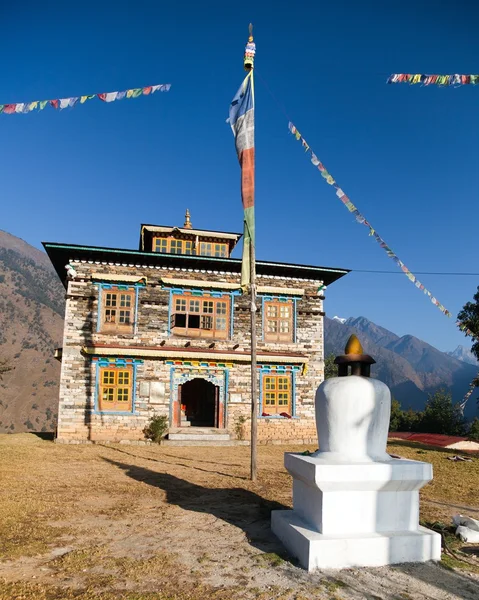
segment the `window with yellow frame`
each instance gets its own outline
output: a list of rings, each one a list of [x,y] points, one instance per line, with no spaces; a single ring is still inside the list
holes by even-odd
[[[132,367],[108,367],[99,368],[99,382],[98,407],[100,411],[127,412],[132,412],[133,404],[133,371]]]
[[[199,247],[199,255],[203,256],[224,257],[228,257],[228,249],[227,244],[223,243],[207,242],[200,242]]]
[[[292,378],[290,374],[271,374],[269,373],[262,376],[262,410],[264,415],[279,415],[284,412],[292,417]]]
[[[153,241],[153,252],[175,254],[180,254],[191,255],[195,254],[194,250],[193,241],[189,240],[170,238],[164,237],[156,237]]]

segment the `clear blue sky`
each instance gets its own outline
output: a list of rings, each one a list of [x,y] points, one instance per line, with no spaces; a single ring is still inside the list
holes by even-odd
[[[257,255],[262,259],[361,269],[394,270],[396,266],[345,209],[288,132],[287,121],[261,82],[261,75],[340,186],[410,269],[414,271],[479,271],[477,255],[477,207],[479,192],[479,87],[443,88],[385,84],[391,72],[479,73],[478,4],[472,1],[410,0],[403,1],[271,2],[240,3],[214,2],[111,1],[71,3],[27,0],[2,6],[0,103],[21,102],[118,90],[159,83],[172,83],[170,93],[106,104],[98,100],[60,112],[48,107],[40,114],[0,115],[2,182],[2,228],[38,247],[43,240],[108,246],[137,247],[140,222],[182,225],[185,207],[190,207],[194,227],[233,231],[242,229],[239,174],[231,131],[226,123],[229,103],[243,78],[242,58],[249,20],[253,22],[256,44]],[[402,274],[384,275],[353,273],[328,289],[326,307],[328,315],[365,316],[400,334],[411,333],[446,351],[467,340]],[[419,278],[454,315],[476,290],[479,277],[445,277],[426,275]]]

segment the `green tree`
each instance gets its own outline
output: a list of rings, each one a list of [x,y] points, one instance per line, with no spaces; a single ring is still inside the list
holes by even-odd
[[[468,438],[477,441],[479,441],[479,418],[476,417],[473,421],[471,425],[467,434]]]
[[[334,362],[336,357],[335,357],[334,353],[330,353],[325,359],[324,364],[324,378],[327,379],[334,377],[337,377],[338,373],[338,366]]]
[[[479,287],[478,287],[472,302],[468,302],[464,305],[462,310],[458,313],[458,320],[466,326],[477,337],[473,344],[471,350],[479,361]],[[476,386],[479,382],[476,379]]]
[[[391,404],[391,413],[389,430],[394,432],[395,431],[401,431],[403,423],[404,418],[404,414],[401,408],[400,402],[393,398],[392,397]]]
[[[464,419],[457,405],[453,405],[452,400],[452,395],[444,389],[439,389],[434,394],[430,394],[420,423],[421,431],[425,433],[433,433],[451,435],[463,435],[465,431],[465,424]]]

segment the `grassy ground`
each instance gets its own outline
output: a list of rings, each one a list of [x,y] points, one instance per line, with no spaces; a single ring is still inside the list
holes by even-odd
[[[0,435],[0,599],[121,598],[132,600],[176,600],[216,598],[222,600],[249,598],[286,600],[316,598],[438,598],[431,590],[421,591],[420,585],[438,590],[448,589],[462,598],[479,598],[479,580],[473,575],[479,568],[449,556],[444,559],[444,568],[432,566],[419,569],[401,567],[309,575],[295,565],[269,530],[270,511],[291,506],[291,479],[282,466],[284,451],[304,451],[306,447],[259,447],[259,481],[253,485],[248,479],[249,447],[204,448],[182,448],[91,445],[77,446],[56,445],[30,434]],[[422,491],[422,521],[449,524],[451,515],[459,512],[479,519],[479,459],[462,463],[445,460],[451,452],[427,449],[416,444],[399,441],[389,445],[389,451],[405,457],[434,463],[434,481]],[[446,531],[447,542],[459,554],[463,545]],[[457,557],[474,562],[473,548]]]

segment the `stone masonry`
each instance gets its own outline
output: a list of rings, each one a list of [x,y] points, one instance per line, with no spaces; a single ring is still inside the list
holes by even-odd
[[[136,366],[135,409],[133,414],[101,414],[94,410],[96,371],[92,356],[86,354],[85,348],[98,347],[100,355],[102,345],[126,350],[132,348],[131,354],[122,355],[135,357],[139,349],[161,348],[165,345],[183,351],[188,340],[168,334],[169,304],[169,289],[162,282],[162,277],[234,284],[239,284],[239,274],[215,271],[78,261],[72,257],[71,264],[76,274],[68,280],[62,358],[57,441],[65,443],[100,442],[140,442],[145,440],[143,429],[154,414],[170,415],[172,393],[171,368],[165,357],[141,356],[142,363]],[[316,439],[314,416],[314,393],[324,376],[323,315],[322,281],[258,276],[258,286],[304,290],[304,294],[297,297],[296,343],[269,343],[261,341],[262,315],[259,301],[257,325],[258,353],[276,352],[282,355],[304,355],[304,360],[295,359],[299,369],[295,375],[295,416],[290,419],[282,417],[260,417],[258,421],[258,438],[260,443],[311,443]],[[147,285],[139,290],[136,334],[97,333],[99,291],[92,278],[92,274],[145,277]],[[244,358],[228,359],[228,384],[225,400],[225,427],[232,437],[248,439],[250,411],[250,365]],[[234,328],[231,340],[214,341],[214,350],[233,355],[250,351],[250,326],[249,297],[239,295],[234,298]],[[190,342],[194,350],[211,351],[211,340],[196,338]],[[218,367],[219,376],[223,376],[225,369]],[[247,420],[242,427],[240,416]]]

